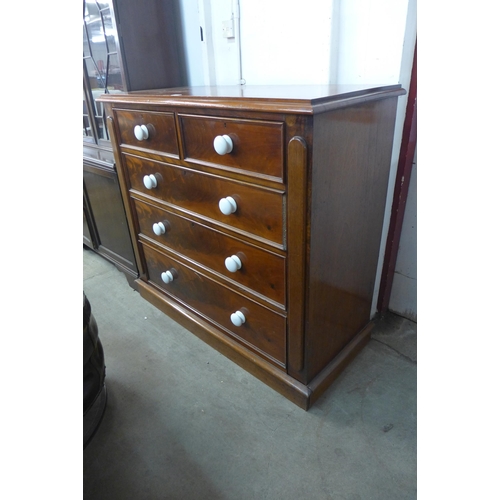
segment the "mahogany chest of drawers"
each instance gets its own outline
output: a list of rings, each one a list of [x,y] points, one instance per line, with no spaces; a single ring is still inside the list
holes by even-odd
[[[386,199],[398,96],[405,92],[399,85],[372,88],[328,86],[286,87],[193,87],[103,95],[121,186],[139,270],[138,289],[143,297],[235,362],[304,409],[308,409],[368,341],[371,328],[370,315]]]

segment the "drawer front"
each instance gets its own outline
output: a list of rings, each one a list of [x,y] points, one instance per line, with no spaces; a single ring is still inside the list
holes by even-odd
[[[190,259],[210,269],[243,286],[280,304],[285,305],[285,258],[245,243],[199,223],[194,222],[189,219],[140,201],[134,200],[135,206],[138,217],[140,232]],[[241,268],[231,271],[226,268],[225,261],[235,254],[241,261]],[[156,229],[160,234],[156,234],[153,228],[153,224],[157,224]],[[166,232],[161,233],[163,229],[158,223],[162,223]]]
[[[153,249],[146,244],[142,245],[147,264],[149,281],[157,285],[168,294],[191,308],[244,344],[249,345],[273,359],[284,367],[285,361],[286,318],[267,309],[198,273],[188,267],[181,264],[176,260]],[[231,314],[241,311],[245,317],[245,322],[240,326],[235,326],[231,321]],[[162,280],[161,274],[169,270],[175,278],[168,284]]]
[[[272,122],[228,119],[187,115],[179,115],[179,119],[182,133],[185,158],[188,161],[200,162],[218,165],[238,170],[244,170],[254,173],[283,180],[283,137],[284,131],[283,124],[278,122]],[[228,134],[233,144],[232,152],[222,155],[218,154],[214,148],[214,138]]]
[[[129,173],[130,187],[140,192],[202,216],[264,239],[283,245],[283,225],[284,197],[283,193],[229,180],[181,167],[142,159],[124,154],[124,163]],[[230,196],[236,201],[237,207],[236,212],[224,216],[219,207],[219,200]],[[157,183],[156,187],[149,189],[145,187],[143,178],[147,175],[154,175]]]
[[[121,145],[163,153],[179,158],[174,113],[162,113],[121,110],[115,110],[115,114],[118,125]],[[149,137],[139,140],[134,133],[135,127],[143,125],[147,127]]]

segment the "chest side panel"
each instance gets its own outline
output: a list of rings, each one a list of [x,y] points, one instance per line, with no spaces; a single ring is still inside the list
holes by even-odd
[[[370,320],[370,311],[378,261],[392,149],[396,106],[396,99],[385,99],[333,111],[317,116],[314,123],[315,133],[312,174],[309,270],[307,281],[308,305],[306,316],[306,332],[308,379],[312,378],[332,360]]]

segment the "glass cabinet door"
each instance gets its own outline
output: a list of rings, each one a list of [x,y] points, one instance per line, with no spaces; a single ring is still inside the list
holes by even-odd
[[[83,77],[84,81],[83,104],[83,133],[84,141],[98,143],[103,140],[108,141],[109,137],[105,121],[103,105],[95,102],[96,98],[103,93],[117,93],[125,90],[118,49],[118,36],[113,17],[112,5],[110,1],[84,0],[83,5]]]

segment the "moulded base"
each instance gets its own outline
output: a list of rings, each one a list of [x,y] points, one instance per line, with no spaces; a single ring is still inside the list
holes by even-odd
[[[312,381],[305,385],[243,346],[194,313],[163,294],[154,287],[138,278],[137,287],[141,296],[178,323],[257,378],[304,410],[308,410],[341,373],[369,341],[373,326],[371,322],[357,334],[349,343]]]

